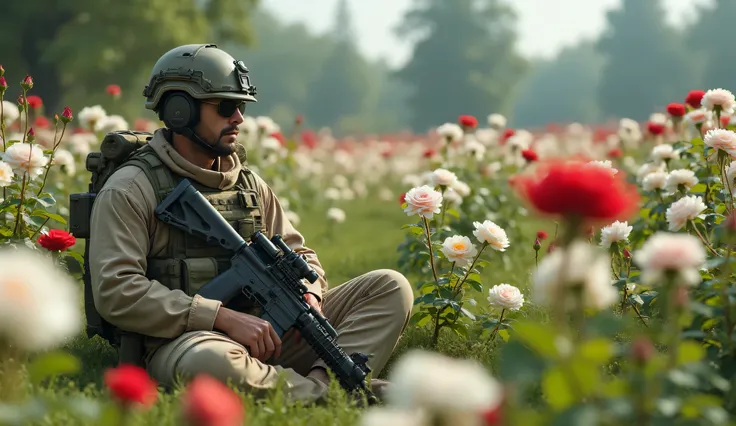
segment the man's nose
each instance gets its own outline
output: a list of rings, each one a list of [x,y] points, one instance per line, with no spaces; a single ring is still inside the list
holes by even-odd
[[[229,123],[231,124],[238,125],[244,122],[244,117],[242,113],[241,114],[240,109],[236,109],[232,116],[230,118]]]

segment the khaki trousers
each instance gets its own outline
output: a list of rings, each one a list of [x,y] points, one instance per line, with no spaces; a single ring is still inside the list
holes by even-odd
[[[286,398],[293,401],[315,402],[325,395],[328,389],[321,381],[306,376],[312,368],[318,366],[327,367],[303,338],[299,343],[293,338],[282,342],[282,352],[279,359],[270,359],[263,363],[252,357],[244,346],[217,332],[198,331],[186,333],[159,348],[151,357],[147,367],[152,378],[163,386],[173,386],[179,380],[185,381],[199,374],[208,374],[226,383],[230,383],[242,390],[259,396],[276,387],[281,376],[285,387]],[[407,279],[401,274],[393,270],[384,269],[370,272],[329,290],[323,295],[322,310],[328,320],[338,333],[337,341],[347,354],[358,352],[372,355],[368,362],[373,377],[377,377],[385,366],[408,322],[413,304],[413,291]]]

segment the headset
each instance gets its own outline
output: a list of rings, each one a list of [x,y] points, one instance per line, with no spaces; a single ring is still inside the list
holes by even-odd
[[[180,133],[196,143],[206,151],[218,157],[229,153],[218,150],[198,136],[194,131],[194,127],[199,123],[200,117],[200,109],[201,103],[186,92],[180,91],[176,91],[169,93],[165,93],[164,97],[161,101],[162,105],[158,113],[159,119],[163,121],[167,128],[171,129],[174,133]]]

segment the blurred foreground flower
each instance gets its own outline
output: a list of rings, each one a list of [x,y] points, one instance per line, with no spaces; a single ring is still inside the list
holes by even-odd
[[[216,379],[206,375],[198,375],[188,384],[182,399],[182,414],[189,424],[193,426],[237,426],[243,424],[245,413],[243,403],[239,396],[223,383]]]
[[[577,310],[584,307],[599,310],[607,308],[617,301],[618,295],[617,289],[611,285],[610,272],[610,255],[580,240],[575,240],[566,248],[560,247],[553,251],[545,257],[534,272],[532,279],[532,297],[539,305],[550,306],[560,304],[564,310]],[[578,290],[582,305],[576,299],[576,291],[572,290]]]
[[[485,423],[487,413],[499,410],[503,399],[503,386],[479,364],[470,360],[454,359],[437,353],[420,350],[413,350],[400,357],[391,373],[389,380],[392,384],[387,393],[387,400],[389,407],[410,412],[422,412],[428,422],[423,424],[462,426],[481,425]]]
[[[49,257],[25,248],[19,249],[0,249],[0,336],[22,349],[28,351],[38,351],[50,349],[61,344],[81,331],[82,321],[79,306],[78,286],[75,280],[61,269],[56,267]]]
[[[636,186],[627,183],[621,173],[613,174],[608,167],[583,167],[579,162],[551,162],[538,166],[536,173],[519,175],[516,180],[517,191],[540,213],[573,220],[612,221],[618,219],[625,220],[637,210],[639,198]]]
[[[121,364],[122,365],[106,370],[104,374],[104,381],[105,385],[110,391],[116,402],[121,404],[126,409],[136,406],[144,408],[150,408],[155,402],[158,395],[156,384],[149,376],[146,370],[135,365]]]

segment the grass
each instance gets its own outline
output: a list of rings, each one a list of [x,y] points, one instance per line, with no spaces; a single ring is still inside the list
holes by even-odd
[[[397,247],[405,236],[401,226],[414,220],[405,215],[395,201],[378,202],[374,199],[365,199],[339,205],[346,211],[347,221],[342,224],[330,224],[325,219],[324,211],[319,206],[301,214],[301,223],[298,227],[305,237],[308,246],[316,251],[326,271],[329,284],[333,287],[367,271],[383,268],[397,268]],[[250,424],[267,425],[345,425],[356,424],[361,412],[346,402],[337,388],[331,394],[333,400],[325,407],[286,406],[279,391],[265,401],[256,402],[247,395],[243,395]],[[116,364],[116,353],[105,341],[97,337],[90,339],[81,334],[65,348],[80,358],[83,366],[79,374],[59,378],[34,391],[55,400],[69,396],[85,396],[106,398],[102,382],[103,370]],[[484,284],[486,289],[495,284],[506,282],[517,286],[527,293],[530,271],[534,264],[534,253],[531,247],[537,225],[530,223],[523,228],[530,234],[524,241],[513,241],[508,253],[510,261],[506,267],[488,268],[484,273]],[[444,329],[437,350],[449,356],[476,359],[493,371],[496,359],[495,344],[482,337],[464,339]],[[154,409],[136,415],[133,424],[148,425],[180,424],[177,396],[180,390],[161,395]],[[386,376],[397,358],[411,348],[429,348],[431,329],[409,327],[381,376]],[[37,424],[86,424],[81,419],[74,419],[65,414],[58,414]],[[530,316],[543,320],[543,314],[532,307],[525,308],[521,315]],[[485,295],[476,295],[479,309],[485,306]]]

